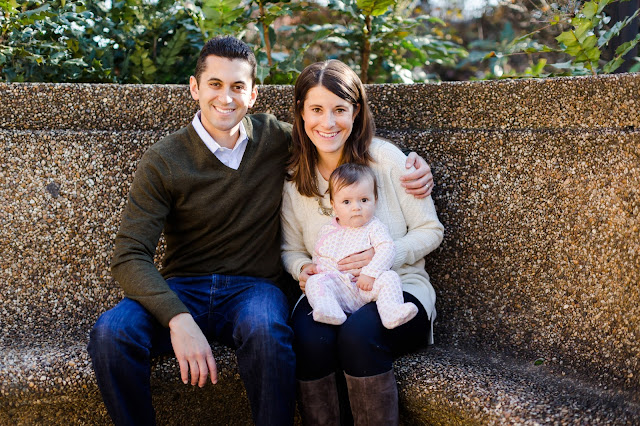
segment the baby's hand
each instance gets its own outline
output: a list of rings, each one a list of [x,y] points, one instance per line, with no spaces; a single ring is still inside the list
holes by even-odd
[[[375,279],[372,277],[366,275],[360,274],[358,277],[356,284],[357,284],[358,288],[364,291],[368,291],[372,290]]]

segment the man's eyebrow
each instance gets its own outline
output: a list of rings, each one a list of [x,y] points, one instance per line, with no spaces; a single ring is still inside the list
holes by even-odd
[[[209,82],[221,82],[223,81],[219,78],[215,77],[212,77],[207,80]],[[234,82],[233,81],[232,85],[239,85],[237,84],[247,85],[245,84],[247,83],[242,80]]]

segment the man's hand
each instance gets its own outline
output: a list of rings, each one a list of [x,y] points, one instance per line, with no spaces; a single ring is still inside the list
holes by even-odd
[[[362,268],[368,265],[373,258],[375,253],[374,248],[370,248],[364,251],[350,255],[342,259],[338,263],[338,269],[342,272],[351,274],[355,277],[359,276]]]
[[[175,355],[179,363],[182,382],[187,384],[189,375],[191,373],[191,385],[197,385],[202,388],[205,384],[208,376],[210,373],[212,383],[217,384],[217,367],[209,343],[199,327],[189,313],[182,313],[173,317],[169,323],[171,341]]]
[[[363,290],[364,291],[368,291],[372,290],[375,279],[372,277],[362,274],[360,274],[358,278],[356,283],[359,289]]]
[[[315,264],[314,263],[310,263],[303,266],[299,275],[299,285],[302,292],[304,292],[305,291],[306,283],[310,276],[311,276],[317,273],[317,268]]]
[[[417,198],[425,198],[430,196],[434,185],[433,178],[430,167],[422,157],[418,156],[415,152],[411,152],[408,156],[405,166],[408,169],[414,166],[416,170],[401,177],[402,186],[406,188],[406,192],[412,194]]]

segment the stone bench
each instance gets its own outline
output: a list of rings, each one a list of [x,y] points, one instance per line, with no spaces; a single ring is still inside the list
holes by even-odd
[[[640,117],[640,75],[489,82],[367,86],[379,134],[420,152],[432,166],[436,182],[434,200],[447,234],[441,248],[427,258],[427,267],[437,292],[436,345],[396,361],[403,424],[634,424],[640,416]],[[184,86],[0,84],[0,287],[0,424],[109,423],[86,352],[87,334],[100,313],[116,304],[122,294],[107,270],[121,211],[137,161],[148,145],[188,122],[197,108]],[[161,359],[155,363],[152,380],[160,424],[190,424],[207,419],[216,424],[248,424],[250,414],[232,350],[214,345],[221,378],[219,385],[197,389],[181,384],[175,359]],[[268,111],[288,121],[292,87],[262,86],[255,111]]]

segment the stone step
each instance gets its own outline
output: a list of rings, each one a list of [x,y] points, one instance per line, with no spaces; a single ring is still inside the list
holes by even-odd
[[[463,350],[436,345],[402,357],[393,364],[399,388],[402,425],[430,424],[445,425],[468,424],[534,424],[633,425],[640,417],[640,402],[635,394],[601,388],[584,378],[570,377],[543,365],[536,366],[533,362],[525,363],[503,356]],[[0,374],[0,424],[107,424],[109,420],[98,390],[85,346],[81,343],[26,347],[2,347]],[[159,424],[178,425],[202,423],[202,419],[215,419],[215,424],[251,424],[251,417],[245,391],[239,377],[235,356],[229,348],[214,344],[213,349],[219,371],[219,383],[214,386],[209,383],[202,389],[186,386],[180,382],[177,363],[172,356],[155,360],[152,375],[153,396]]]

